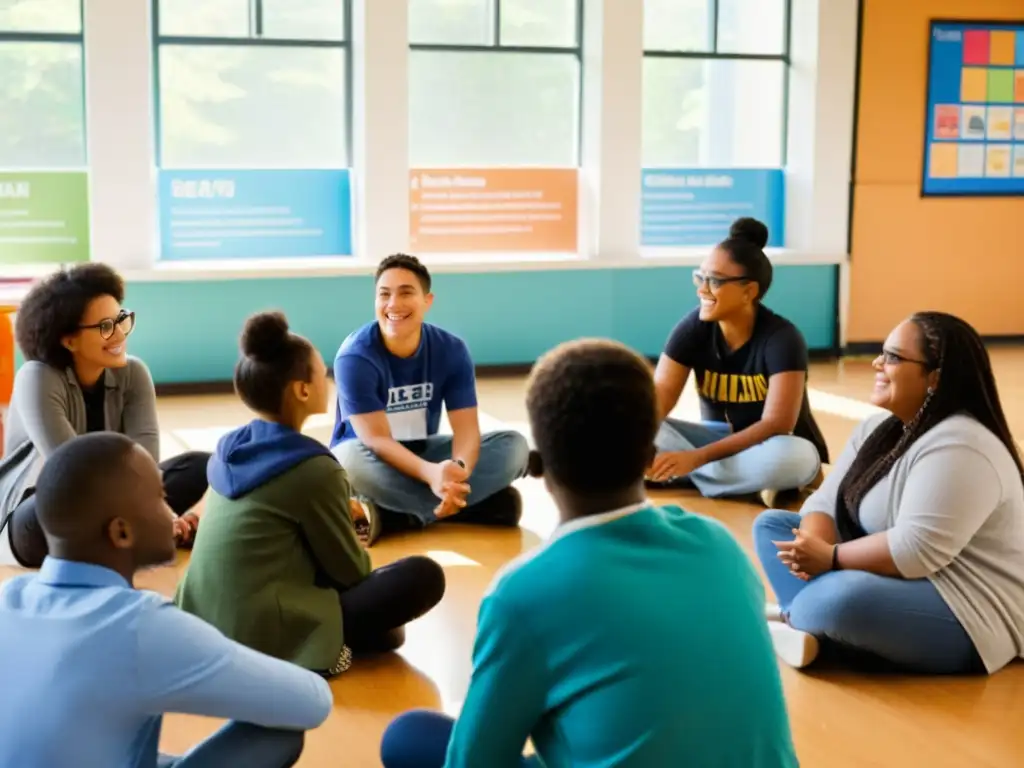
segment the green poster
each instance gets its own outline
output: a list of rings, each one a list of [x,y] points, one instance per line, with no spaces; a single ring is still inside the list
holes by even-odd
[[[5,172],[0,172],[0,264],[60,263],[89,261],[88,175],[85,171],[51,172]]]

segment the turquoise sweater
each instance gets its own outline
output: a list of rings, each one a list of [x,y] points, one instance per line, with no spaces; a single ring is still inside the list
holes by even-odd
[[[447,767],[518,768],[528,736],[548,768],[642,768],[689,765],[705,768],[788,768],[797,766],[779,672],[764,615],[764,590],[758,575],[732,536],[717,522],[670,507],[640,505],[564,524],[546,544],[511,563],[496,578],[481,606],[470,687],[448,749]]]

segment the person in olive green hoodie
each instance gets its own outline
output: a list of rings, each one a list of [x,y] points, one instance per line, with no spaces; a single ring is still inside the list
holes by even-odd
[[[221,438],[207,469],[211,490],[203,517],[202,536],[197,535],[189,566],[175,597],[179,607],[207,621],[230,638],[256,650],[330,676],[348,669],[353,653],[391,651],[404,641],[404,624],[426,613],[441,600],[445,587],[445,573],[434,560],[416,555],[375,570],[356,534],[350,505],[351,491],[346,473],[325,445],[300,432],[308,416],[327,411],[329,397],[325,362],[308,340],[290,332],[286,318],[281,313],[260,313],[248,319],[241,337],[242,355],[234,374],[235,391],[258,418]]]

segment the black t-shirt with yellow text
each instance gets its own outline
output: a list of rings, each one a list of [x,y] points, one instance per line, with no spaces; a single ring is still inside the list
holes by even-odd
[[[794,371],[808,372],[808,353],[806,343],[800,331],[790,322],[760,305],[751,338],[737,350],[729,351],[717,323],[701,321],[698,308],[684,317],[673,330],[665,346],[664,355],[693,371],[701,405],[702,418],[706,421],[728,422],[735,433],[754,424],[762,418],[771,375]],[[793,434],[808,440],[815,445],[823,462],[829,462],[826,443],[811,412],[805,384],[801,409]]]

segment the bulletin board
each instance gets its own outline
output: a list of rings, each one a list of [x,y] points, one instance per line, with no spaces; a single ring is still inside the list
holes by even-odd
[[[922,187],[922,196],[1024,196],[1024,23],[931,21],[926,126]]]

